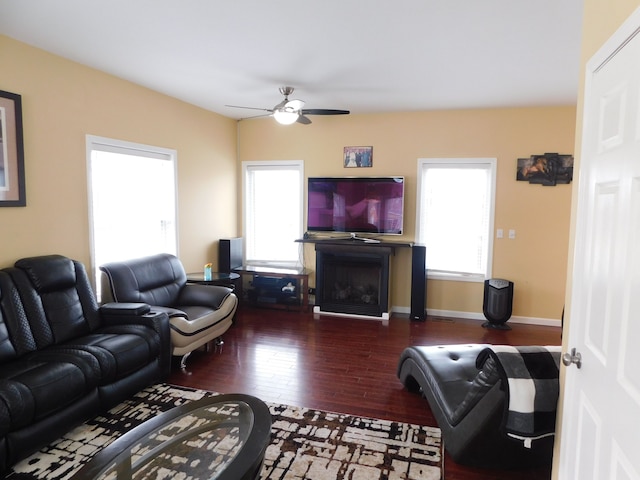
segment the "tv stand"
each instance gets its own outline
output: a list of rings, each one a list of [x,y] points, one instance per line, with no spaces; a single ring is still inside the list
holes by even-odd
[[[364,237],[360,237],[355,234],[356,233],[351,233],[350,235],[350,239],[354,241],[361,241],[367,243],[381,243],[381,241],[376,239]]]

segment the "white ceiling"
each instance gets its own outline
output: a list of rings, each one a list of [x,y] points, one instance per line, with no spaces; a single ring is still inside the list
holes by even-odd
[[[305,108],[349,109],[353,113],[496,107],[564,105],[576,104],[578,84],[583,0],[46,0],[0,0],[0,33],[7,36],[232,118],[246,117],[260,112],[224,107],[228,104],[271,108],[283,99],[277,88],[286,84],[297,88],[291,97],[305,100]]]

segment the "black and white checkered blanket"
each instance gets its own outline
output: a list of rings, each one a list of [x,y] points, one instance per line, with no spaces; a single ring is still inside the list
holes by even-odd
[[[561,346],[510,346],[502,345],[485,348],[477,357],[477,366],[481,369],[489,355],[493,357],[496,361],[508,399],[503,425],[507,434],[512,437],[523,440],[528,448],[533,440],[555,434],[556,409],[559,391],[559,366],[561,351]]]

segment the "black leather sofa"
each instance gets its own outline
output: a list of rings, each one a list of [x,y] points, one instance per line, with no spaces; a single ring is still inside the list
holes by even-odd
[[[13,267],[0,270],[0,471],[4,471],[13,464],[59,437],[74,426],[112,407],[147,386],[167,378],[171,365],[168,317],[166,313],[151,312],[147,304],[113,304],[98,306],[83,265],[63,256],[51,255],[21,259]]]
[[[402,351],[396,374],[408,390],[422,393],[428,402],[442,433],[444,447],[455,462],[467,466],[503,469],[520,469],[551,465],[554,435],[546,435],[527,444],[524,440],[511,437],[505,428],[508,411],[508,390],[501,365],[491,355],[482,355],[490,345],[480,344],[465,345],[411,346]],[[555,424],[555,404],[552,397],[549,412],[544,412],[548,424],[552,430]],[[557,371],[551,364],[551,375],[557,383]]]
[[[186,273],[180,260],[173,255],[162,253],[149,256],[117,262],[112,262],[99,266],[108,282],[103,282],[103,295],[117,302],[142,302],[151,305],[153,310],[166,312],[169,317],[173,355],[181,358],[180,367],[186,369],[186,360],[193,351],[214,341],[222,344],[222,336],[231,326],[238,304],[238,299],[231,288],[215,285],[188,283]]]

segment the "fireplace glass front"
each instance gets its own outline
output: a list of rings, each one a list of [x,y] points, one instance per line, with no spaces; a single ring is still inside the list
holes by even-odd
[[[372,316],[382,316],[388,309],[389,253],[385,250],[364,247],[356,250],[316,251],[316,302],[320,307],[320,311]]]

